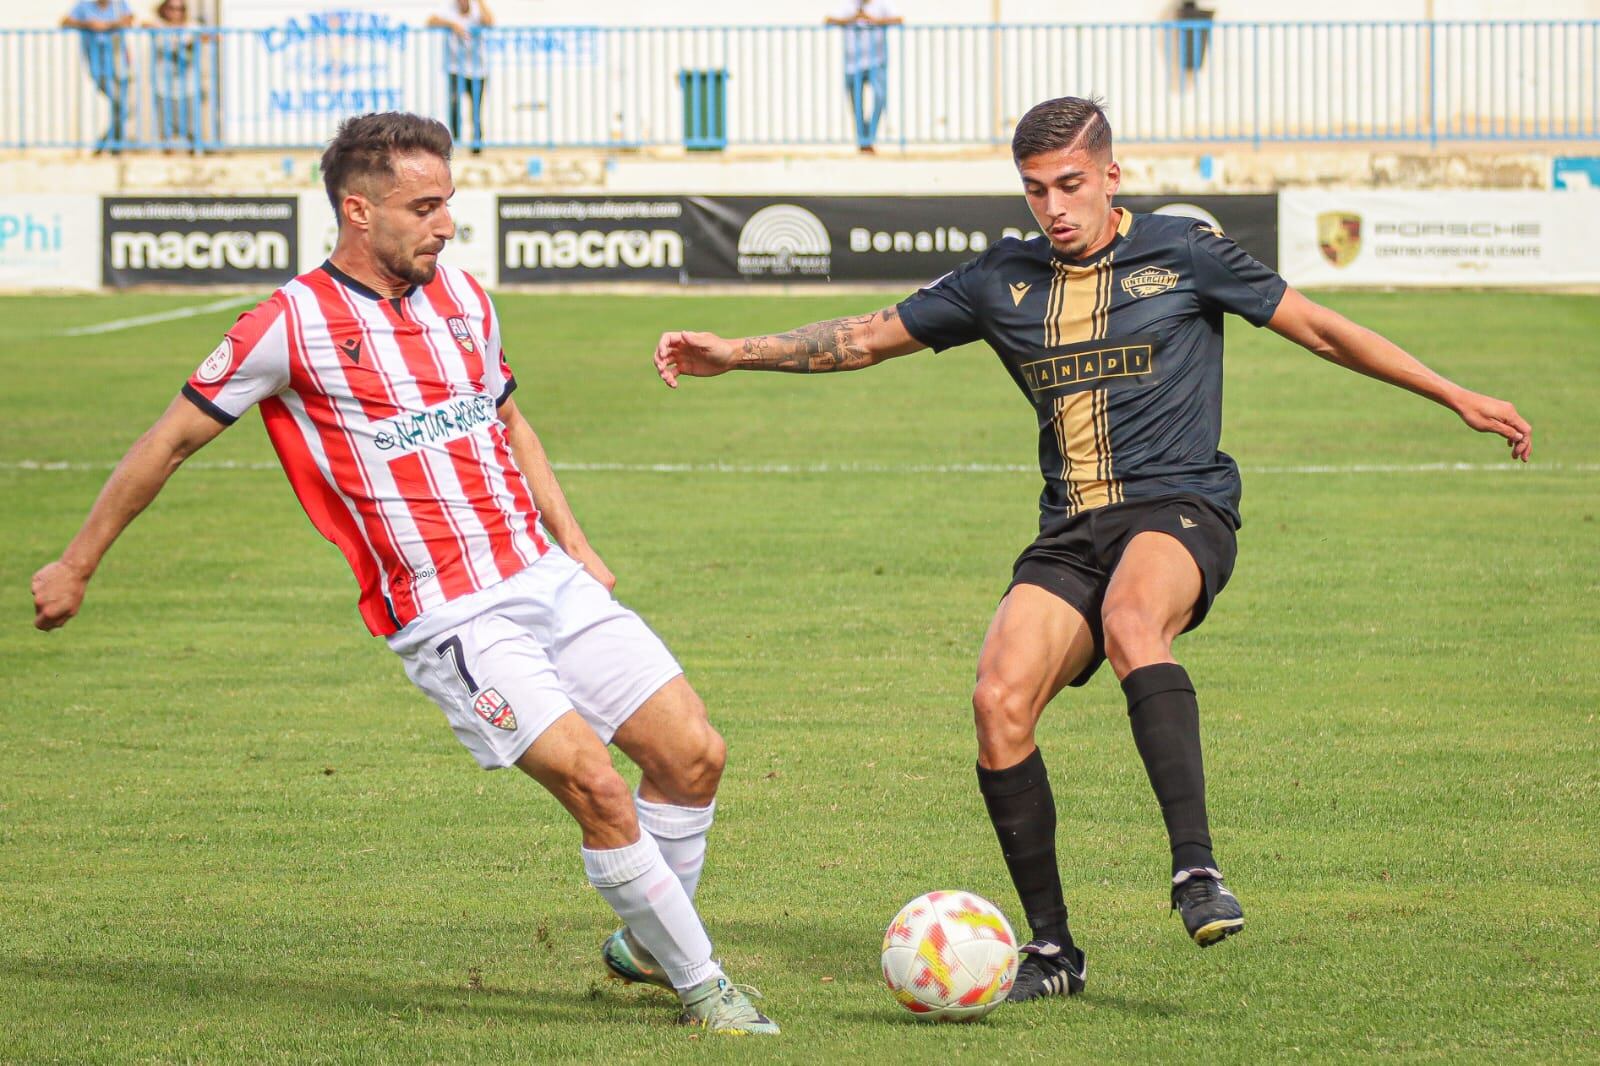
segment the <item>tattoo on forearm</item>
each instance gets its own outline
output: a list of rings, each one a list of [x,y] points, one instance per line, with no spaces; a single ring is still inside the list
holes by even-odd
[[[897,308],[891,307],[872,314],[848,317],[816,323],[776,335],[749,337],[744,340],[738,366],[744,369],[808,373],[858,369],[872,364],[875,358],[866,348],[866,336],[875,324],[892,322],[898,319]]]

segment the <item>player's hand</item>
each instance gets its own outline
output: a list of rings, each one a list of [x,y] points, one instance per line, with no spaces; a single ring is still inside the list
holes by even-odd
[[[36,611],[35,624],[37,629],[47,631],[61,627],[77,614],[84,596],[88,578],[59,560],[43,567],[33,576],[31,586]]]
[[[1481,432],[1497,433],[1508,441],[1513,459],[1527,462],[1531,455],[1532,437],[1531,426],[1517,412],[1511,403],[1488,396],[1466,391],[1453,407],[1468,426]]]
[[[663,381],[671,388],[677,388],[679,375],[709,377],[721,374],[733,368],[733,346],[726,340],[713,333],[679,331],[664,333],[660,338],[654,357],[655,368]]]
[[[615,590],[616,578],[614,574],[594,550],[586,544],[568,550],[571,557],[581,565],[587,572],[604,586],[608,592]]]

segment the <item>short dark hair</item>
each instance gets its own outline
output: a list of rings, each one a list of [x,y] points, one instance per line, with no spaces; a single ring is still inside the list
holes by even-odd
[[[451,157],[453,142],[448,129],[437,120],[406,112],[367,113],[345,119],[320,159],[324,185],[336,216],[342,225],[340,206],[343,196],[354,186],[363,186],[364,193],[376,180],[393,177],[395,155],[421,152],[437,156],[448,162]]]
[[[1017,124],[1012,141],[1013,160],[1017,162],[1048,152],[1075,147],[1083,149],[1092,155],[1110,154],[1112,146],[1112,131],[1099,98],[1062,97],[1045,101],[1032,107]]]

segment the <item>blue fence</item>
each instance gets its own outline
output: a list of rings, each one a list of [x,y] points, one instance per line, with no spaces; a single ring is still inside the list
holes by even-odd
[[[1225,23],[897,26],[883,31],[881,62],[847,77],[848,29],[836,27],[498,27],[461,42],[445,30],[402,27],[140,30],[98,36],[69,31],[0,30],[0,147],[201,150],[320,147],[343,114],[405,108],[453,120],[467,146],[489,148],[683,148],[856,146],[858,137],[852,86],[870,120],[876,87],[885,93],[875,145],[904,148],[1004,145],[1017,118],[1037,100],[1067,94],[1103,96],[1121,143],[1530,140],[1600,140],[1600,20],[1523,22]]]

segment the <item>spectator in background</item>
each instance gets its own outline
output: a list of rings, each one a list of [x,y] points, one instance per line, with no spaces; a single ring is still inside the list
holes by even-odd
[[[903,19],[896,15],[885,0],[852,0],[825,22],[844,27],[846,84],[852,99],[859,151],[872,155],[879,123],[886,105],[888,51],[886,26],[902,24]],[[873,96],[873,108],[869,119],[865,105],[866,90],[870,86]]]
[[[161,32],[152,34],[152,92],[164,150],[170,154],[175,147],[187,146],[192,154],[199,151],[200,85],[200,69],[197,61],[200,36],[196,31],[199,23],[189,15],[188,0],[161,0],[155,11],[155,20],[147,25]]]
[[[134,16],[126,0],[79,0],[62,21],[62,27],[80,31],[80,40],[86,64],[97,89],[106,97],[110,108],[110,122],[106,132],[96,144],[95,155],[110,150],[113,155],[119,153],[125,138],[125,123],[129,84],[129,62],[122,31],[133,25]]]
[[[473,135],[470,147],[473,154],[481,153],[483,137],[482,122],[482,102],[486,78],[486,67],[482,29],[494,25],[493,16],[484,0],[448,0],[442,11],[429,19],[427,26],[444,28],[452,31],[446,41],[446,68],[449,97],[449,130],[458,145],[461,140],[461,99],[464,94],[471,98],[473,122]]]

